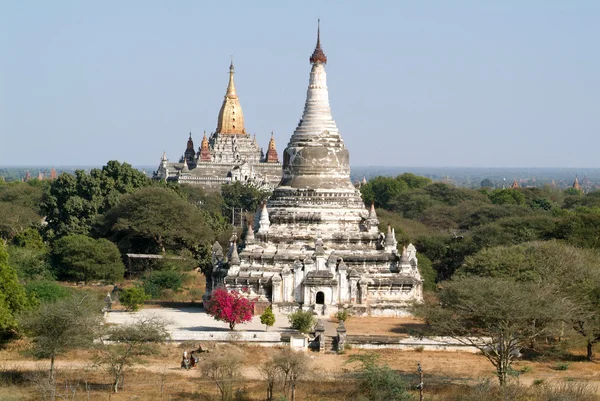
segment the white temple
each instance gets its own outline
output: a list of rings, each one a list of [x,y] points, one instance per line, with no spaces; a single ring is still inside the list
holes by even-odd
[[[326,78],[325,66],[327,59],[321,48],[319,33],[317,45],[310,59],[312,66],[303,115],[284,152],[282,178],[269,201],[258,209],[254,227],[250,226],[243,244],[238,244],[234,236],[226,255],[218,243],[213,246],[213,273],[206,290],[209,295],[212,288],[222,285],[287,310],[297,307],[323,314],[333,314],[340,308],[346,308],[356,315],[405,315],[411,302],[422,302],[422,281],[417,265],[416,248],[411,244],[398,253],[394,231],[389,226],[385,235],[380,232],[374,207],[367,211],[359,193],[350,180],[349,154],[331,114]]]

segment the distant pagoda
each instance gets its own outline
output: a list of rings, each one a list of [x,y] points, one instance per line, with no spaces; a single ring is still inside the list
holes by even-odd
[[[275,185],[280,181],[282,167],[277,154],[273,132],[269,143],[267,155],[259,146],[255,135],[251,138],[244,127],[244,116],[234,82],[234,66],[232,61],[229,70],[229,80],[227,90],[218,117],[216,131],[207,138],[205,131],[200,147],[196,152],[191,132],[184,153],[178,162],[170,162],[164,152],[158,170],[152,175],[156,179],[170,181],[186,184],[200,185],[207,189],[218,189],[223,184],[237,181],[264,189],[272,190]]]

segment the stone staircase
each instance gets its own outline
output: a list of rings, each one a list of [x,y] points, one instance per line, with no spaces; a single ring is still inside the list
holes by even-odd
[[[324,341],[323,344],[323,349],[319,351],[321,352],[326,353],[337,353],[337,336],[328,336],[323,334]]]

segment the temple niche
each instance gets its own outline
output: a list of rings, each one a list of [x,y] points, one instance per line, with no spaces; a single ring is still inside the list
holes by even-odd
[[[206,189],[219,190],[222,184],[239,181],[245,184],[252,185],[265,190],[271,190],[280,182],[282,166],[278,158],[273,132],[269,141],[267,153],[259,146],[255,135],[251,137],[246,131],[244,123],[244,116],[234,83],[234,67],[232,62],[229,71],[229,82],[224,100],[219,112],[216,131],[207,137],[205,132],[200,146],[196,152],[191,133],[190,133],[186,148],[178,162],[170,162],[164,152],[159,166],[152,176],[156,179],[177,182],[183,184],[200,185]]]
[[[283,174],[270,199],[259,207],[253,224],[249,225],[245,238],[240,242],[234,234],[226,251],[216,242],[213,248],[213,273],[207,285],[207,295],[214,288],[220,286],[239,291],[249,297],[272,303],[281,310],[291,311],[298,307],[324,315],[335,313],[339,308],[346,308],[356,315],[397,316],[408,314],[408,307],[415,302],[421,302],[423,282],[419,272],[415,246],[409,245],[399,252],[394,230],[389,226],[384,234],[379,231],[379,222],[373,205],[368,211],[365,207],[360,192],[350,181],[349,153],[333,120],[329,104],[325,67],[327,59],[321,47],[319,31],[316,48],[310,58],[311,70],[303,115],[283,154]]]

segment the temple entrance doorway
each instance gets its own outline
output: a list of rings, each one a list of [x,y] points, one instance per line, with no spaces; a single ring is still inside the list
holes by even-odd
[[[323,292],[321,291],[320,291],[316,293],[316,304],[323,305],[325,302],[325,297]]]

